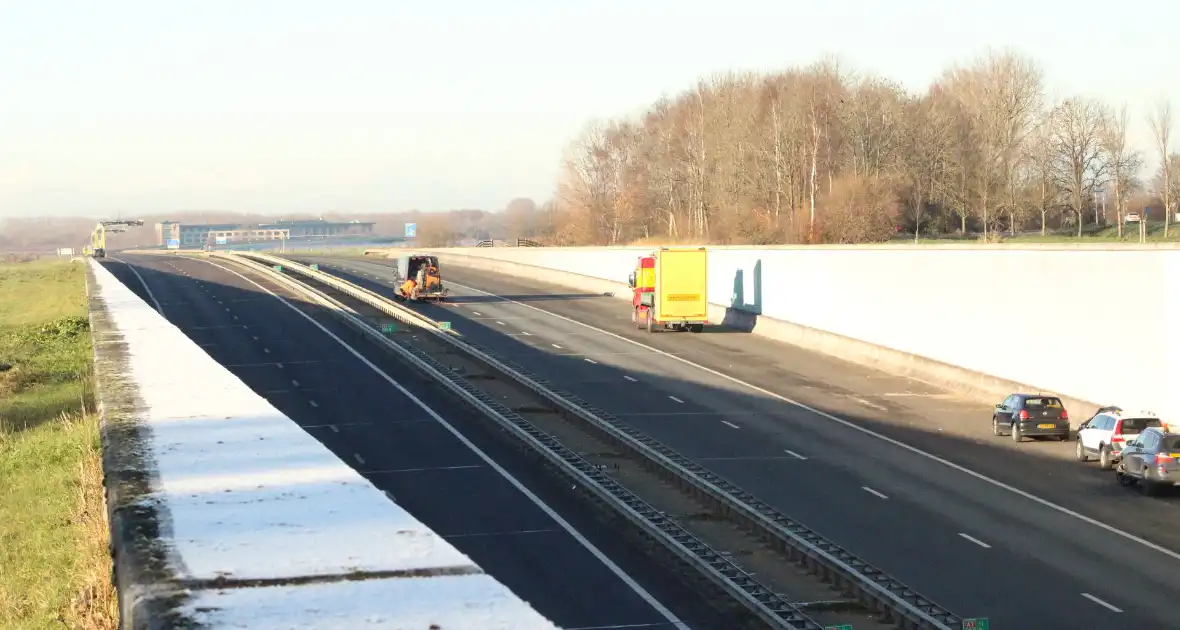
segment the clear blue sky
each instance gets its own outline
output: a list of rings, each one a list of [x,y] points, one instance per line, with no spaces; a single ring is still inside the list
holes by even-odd
[[[803,3],[780,0],[596,0],[407,2],[400,0],[165,0],[0,0],[0,215],[104,215],[200,208],[269,212],[348,210],[359,212],[466,207],[499,208],[514,196],[544,199],[552,192],[563,149],[590,118],[634,113],[660,95],[680,91],[702,75],[732,69],[768,70],[808,63],[825,53],[836,53],[856,67],[896,78],[915,91],[924,88],[948,63],[1008,45],[1041,61],[1055,95],[1080,93],[1130,105],[1133,143],[1149,149],[1143,108],[1159,94],[1169,93],[1180,119],[1180,2],[1162,1],[1023,0],[1015,1],[853,0]]]

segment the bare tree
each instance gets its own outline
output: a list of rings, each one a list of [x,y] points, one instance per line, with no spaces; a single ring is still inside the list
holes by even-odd
[[[1164,238],[1169,237],[1170,223],[1173,211],[1171,205],[1171,168],[1169,168],[1170,140],[1172,117],[1170,100],[1160,99],[1148,116],[1148,120],[1161,164],[1162,184],[1162,198],[1164,206]]]
[[[1054,122],[1051,110],[1042,116],[1025,146],[1025,158],[1024,162],[1028,176],[1034,208],[1040,213],[1040,234],[1045,237],[1048,215],[1060,193],[1055,176]]]
[[[1128,117],[1127,108],[1124,104],[1108,121],[1103,137],[1103,143],[1109,170],[1109,179],[1112,190],[1119,236],[1122,237],[1124,211],[1126,202],[1133,184],[1142,168],[1142,161],[1139,153],[1129,148],[1127,138]]]
[[[1102,137],[1107,125],[1108,116],[1104,107],[1099,103],[1090,99],[1074,98],[1065,101],[1055,109],[1053,138],[1056,180],[1077,220],[1077,236],[1081,238],[1084,219],[1085,202],[1093,196],[1094,189],[1105,183],[1108,173],[1108,164],[1104,159],[1102,148]]]

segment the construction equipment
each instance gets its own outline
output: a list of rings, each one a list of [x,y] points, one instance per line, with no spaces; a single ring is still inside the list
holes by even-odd
[[[650,255],[639,257],[636,268],[629,276],[628,284],[633,290],[633,311],[632,318],[639,328],[645,328],[650,332],[667,329],[696,332],[702,332],[708,320],[708,254],[706,248],[661,248]]]
[[[84,249],[85,253],[96,258],[101,258],[105,257],[106,249],[106,237],[107,233],[118,233],[125,232],[127,227],[141,227],[145,223],[141,220],[117,220],[115,221],[102,221],[98,222],[91,234],[89,243]]]
[[[424,254],[411,254],[397,257],[394,267],[397,285],[394,291],[395,297],[405,300],[414,301],[440,301],[446,299],[449,289],[443,286],[439,261],[436,256]]]

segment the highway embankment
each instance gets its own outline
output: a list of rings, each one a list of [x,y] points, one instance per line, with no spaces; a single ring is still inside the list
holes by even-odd
[[[1077,424],[1097,406],[1109,404],[1146,408],[1168,416],[1180,415],[1180,390],[1173,386],[1180,375],[1180,293],[1167,288],[1180,286],[1180,250],[1165,247],[936,246],[709,248],[711,321],[944,387],[979,400],[995,402],[1015,390],[1051,390],[1065,397]],[[648,247],[611,248],[461,248],[436,250],[444,264],[476,268],[508,276],[527,277],[630,300],[625,278]]]

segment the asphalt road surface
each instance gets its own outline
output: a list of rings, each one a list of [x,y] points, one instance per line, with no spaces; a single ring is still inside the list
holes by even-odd
[[[345,340],[357,340],[357,333],[317,306],[291,301],[316,324],[245,279],[208,262],[177,257],[121,256],[103,263],[150,304],[157,303],[165,316],[216,359],[399,503],[551,620],[567,629],[639,628],[661,630],[679,627],[671,620],[681,619],[695,630],[725,626],[666,571],[596,523],[582,505],[568,498],[517,452],[493,438],[486,423],[430,385],[409,368],[365,342],[353,343],[354,349],[448,421],[472,443],[470,447],[323,329]],[[480,456],[476,447],[505,469],[502,473]],[[290,294],[262,280],[263,285],[283,296]]]
[[[579,293],[568,288],[448,265],[442,270],[452,298],[446,304],[414,307],[609,412],[731,480],[960,615],[988,617],[995,628],[1129,628],[1174,626],[1180,587],[1180,509],[1175,498],[1147,499],[1117,485],[1112,475],[1072,461],[1072,443],[1024,442],[991,436],[990,409],[924,385],[739,332],[718,329],[701,334],[638,331],[626,301]],[[356,283],[391,294],[393,281],[385,260],[300,257]]]

